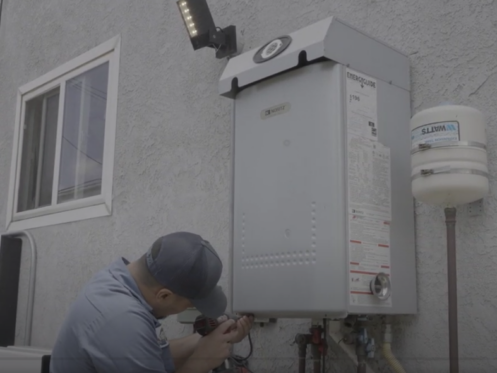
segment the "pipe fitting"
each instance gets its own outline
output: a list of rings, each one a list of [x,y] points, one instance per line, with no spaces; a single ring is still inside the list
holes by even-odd
[[[393,339],[392,330],[392,328],[390,324],[387,324],[385,328],[384,335],[384,341],[385,343],[389,343],[391,344]]]
[[[325,355],[326,355],[327,347],[327,343],[325,338],[323,338],[323,328],[320,326],[315,326],[310,328],[311,336],[311,344],[317,347],[320,354]]]
[[[344,320],[344,325],[348,328],[353,328],[357,321],[357,316],[353,315],[348,315]]]
[[[307,346],[310,345],[312,354],[313,366],[314,373],[321,373],[321,371],[325,369],[324,364],[324,357],[327,351],[327,342],[325,337],[323,337],[324,328],[320,325],[313,325],[309,330],[311,334],[304,334],[300,333],[295,335],[294,344],[298,344],[299,369],[299,373],[305,373]]]
[[[306,346],[306,345],[311,343],[312,337],[312,335],[308,334],[302,334],[300,333],[295,335],[294,343],[298,345],[299,347],[302,346]]]
[[[382,354],[385,359],[391,368],[395,373],[406,373],[404,369],[400,363],[396,358],[393,353],[391,348],[392,338],[393,340],[392,327],[388,322],[385,326],[384,337],[384,341],[382,345]]]
[[[364,327],[359,326],[357,330],[356,342],[356,346],[357,366],[357,372],[360,373],[366,372],[367,368],[367,364],[366,363],[367,359],[374,358],[375,352],[375,343],[374,338],[371,338],[368,336],[367,329]]]
[[[312,335],[310,334],[304,334],[300,333],[295,335],[294,344],[298,344],[298,365],[299,363],[298,372],[301,373],[305,373],[306,364],[307,346],[307,345],[311,343],[312,339]]]

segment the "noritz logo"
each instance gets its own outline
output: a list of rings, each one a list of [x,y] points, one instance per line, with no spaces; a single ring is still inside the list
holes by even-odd
[[[361,88],[364,88],[364,86],[369,86],[372,88],[376,88],[376,82],[370,80],[356,74],[349,72],[347,72],[347,78],[358,82],[361,84]]]
[[[285,103],[266,109],[264,109],[261,113],[261,119],[266,119],[272,117],[276,115],[282,114],[289,111],[291,106],[290,103]]]
[[[435,124],[437,125],[432,125],[421,130],[421,134],[424,135],[430,134],[438,132],[447,132],[458,131],[457,127],[453,124]]]

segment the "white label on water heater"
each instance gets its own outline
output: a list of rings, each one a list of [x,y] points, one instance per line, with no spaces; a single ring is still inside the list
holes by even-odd
[[[349,278],[350,304],[354,306],[392,306],[391,298],[381,301],[372,295],[370,284],[377,274],[384,273],[390,276],[391,272],[390,246],[391,202],[391,183],[390,150],[378,142],[374,142],[368,139],[350,136],[348,147],[348,183],[349,205]]]
[[[382,306],[391,307],[392,303],[391,298],[384,301],[377,299],[371,292],[370,283],[379,272],[391,275],[390,240],[391,208],[391,169],[390,150],[377,140],[377,119],[376,80],[348,69],[346,73],[347,87],[347,121],[348,143],[348,196],[349,222],[348,226],[349,240],[349,298],[351,306]]]
[[[456,121],[451,121],[449,122],[444,122],[432,123],[421,126],[416,128],[411,131],[411,135],[412,149],[416,149],[421,144],[432,144],[440,142],[446,142],[459,141],[460,139],[459,123]]]
[[[376,80],[368,76],[349,69],[346,70],[347,110],[347,118],[349,134],[354,134],[358,136],[367,138],[376,141],[378,137],[377,110],[377,84]]]

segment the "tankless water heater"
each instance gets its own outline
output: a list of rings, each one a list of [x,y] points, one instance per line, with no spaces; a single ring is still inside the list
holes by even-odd
[[[251,312],[260,317],[291,317],[332,318],[355,314],[414,314],[417,308],[416,291],[414,214],[410,175],[410,90],[408,57],[334,18],[329,18],[291,34],[280,37],[230,60],[219,83],[221,94],[234,100],[233,147],[233,214],[231,307],[233,312]]]

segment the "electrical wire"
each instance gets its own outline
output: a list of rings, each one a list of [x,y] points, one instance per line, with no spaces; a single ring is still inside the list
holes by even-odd
[[[249,373],[255,373],[249,369],[248,366],[248,359],[252,356],[253,352],[253,343],[250,332],[248,335],[249,345],[249,352],[247,356],[246,357],[242,357],[238,355],[233,355],[228,359],[232,365],[238,368],[243,368]]]

